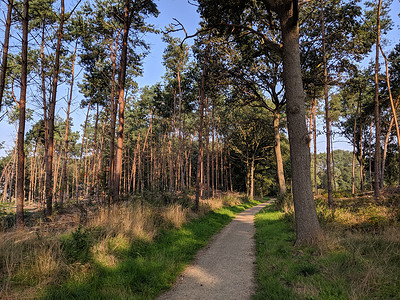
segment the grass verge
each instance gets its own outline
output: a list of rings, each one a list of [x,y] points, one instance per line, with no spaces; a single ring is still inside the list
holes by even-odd
[[[326,236],[324,243],[314,246],[294,247],[295,235],[292,220],[276,209],[273,204],[264,209],[256,216],[257,270],[257,280],[258,288],[254,299],[400,299],[400,232],[398,224],[393,224],[378,231],[355,231],[352,223],[347,229],[325,226]]]
[[[164,207],[136,201],[130,204],[118,205],[109,210],[99,211],[86,225],[62,234],[48,234],[37,232],[9,232],[3,233],[4,243],[0,245],[0,272],[0,298],[21,299],[31,298],[54,299],[152,299],[172,285],[178,275],[193,258],[199,249],[207,244],[212,235],[221,230],[238,213],[258,203],[248,201],[235,195],[202,202],[200,214],[195,214],[189,209],[177,204],[171,204]],[[231,205],[245,202],[232,207],[220,207],[224,205]]]

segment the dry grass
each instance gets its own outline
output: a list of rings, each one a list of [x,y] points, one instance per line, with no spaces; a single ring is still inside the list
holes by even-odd
[[[140,201],[131,202],[115,205],[110,208],[103,208],[91,213],[88,208],[87,219],[84,220],[85,226],[77,228],[80,222],[82,225],[82,208],[69,210],[69,214],[57,216],[56,221],[49,224],[38,223],[22,232],[11,231],[0,233],[0,299],[22,299],[36,297],[46,286],[61,283],[67,278],[71,278],[77,282],[91,276],[91,265],[86,261],[81,261],[76,257],[75,248],[81,246],[81,242],[87,242],[88,252],[91,261],[103,266],[111,268],[116,266],[128,254],[130,247],[135,240],[152,241],[161,228],[179,228],[188,221],[205,214],[211,210],[240,203],[238,195],[222,195],[214,199],[202,200],[200,204],[200,212],[196,215],[191,209],[179,204],[171,204],[163,206],[154,206],[146,202]],[[70,241],[66,248],[65,240]]]

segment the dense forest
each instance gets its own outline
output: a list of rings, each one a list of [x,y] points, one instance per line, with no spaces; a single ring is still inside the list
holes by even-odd
[[[195,191],[195,204],[219,191],[245,191],[249,196],[291,193],[290,182],[296,181],[289,154],[291,130],[288,115],[289,92],[285,85],[284,38],[278,26],[281,10],[265,3],[266,9],[255,10],[250,4],[240,3],[240,8],[228,14],[235,1],[217,7],[206,1],[199,1],[198,10],[203,19],[200,29],[191,36],[179,20],[172,20],[170,27],[158,29],[145,19],[159,14],[154,1],[113,1],[77,2],[71,11],[66,11],[64,2],[40,0],[2,4],[9,9],[5,21],[1,79],[2,121],[18,124],[18,136],[13,150],[9,150],[1,160],[1,203],[17,203],[18,225],[23,226],[23,205],[45,207],[47,216],[52,214],[54,205],[63,207],[64,203],[96,200],[102,203],[114,203],[133,194],[154,191],[162,193]],[[318,194],[318,189],[326,190],[332,203],[332,191],[347,190],[353,193],[373,188],[377,198],[384,186],[395,186],[399,180],[396,109],[398,100],[399,44],[382,47],[380,41],[395,24],[389,17],[390,3],[362,3],[333,1],[321,2],[300,3],[298,14],[300,63],[304,94],[304,109],[300,117],[304,133],[308,132],[307,145],[313,153],[311,173],[314,193]],[[143,72],[142,60],[152,50],[143,37],[145,32],[156,32],[167,45],[163,55],[165,74],[162,81],[152,86],[138,87],[134,80]],[[353,152],[333,151],[332,127],[353,146]],[[79,132],[71,131],[71,109],[83,109],[86,115]],[[317,135],[326,135],[326,154],[317,154],[316,141]],[[70,107],[74,90],[79,90],[82,100],[78,107]],[[292,162],[302,155],[291,149]]]
[[[0,88],[0,122],[15,125],[16,131],[12,149],[3,149],[0,165],[0,213],[2,230],[24,230],[33,213],[49,224],[65,208],[74,205],[84,211],[85,207],[106,208],[134,199],[157,198],[164,205],[179,201],[197,213],[203,201],[230,192],[243,192],[250,199],[277,195],[282,199],[293,199],[294,204],[297,244],[312,244],[323,238],[314,197],[326,200],[328,210],[334,211],[339,197],[373,194],[376,202],[383,199],[385,192],[400,184],[400,133],[397,110],[400,97],[400,44],[390,31],[399,26],[398,13],[391,10],[399,5],[390,1],[349,1],[345,0],[291,1],[196,0],[190,3],[202,19],[196,31],[190,32],[177,17],[165,29],[153,24],[159,14],[156,0],[71,1],[57,0],[8,0],[0,3],[3,12],[0,34],[2,49]],[[165,73],[158,83],[151,86],[139,86],[135,80],[143,74],[145,57],[153,50],[145,37],[154,33],[166,46],[162,54]],[[335,139],[345,139],[350,146],[345,150],[335,149]],[[74,110],[84,110],[84,120],[75,120],[71,117]],[[321,139],[327,145],[322,152],[317,146]]]

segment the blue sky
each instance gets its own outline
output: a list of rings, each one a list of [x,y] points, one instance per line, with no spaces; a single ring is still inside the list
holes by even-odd
[[[149,18],[148,22],[155,25],[159,29],[164,29],[168,24],[173,23],[174,18],[178,19],[185,27],[189,34],[195,33],[199,23],[200,19],[195,6],[189,4],[187,0],[161,0],[156,1],[160,13],[158,18]],[[151,48],[151,53],[144,59],[144,73],[142,77],[136,79],[140,87],[147,85],[152,85],[162,80],[165,69],[162,63],[162,57],[165,45],[161,40],[162,35],[159,35],[147,33],[144,38]],[[391,33],[387,36],[388,44],[386,48],[388,53],[398,41],[399,43],[400,31],[399,15],[400,11],[400,0],[394,0],[392,5],[391,16],[395,25]],[[0,142],[5,141],[5,149],[11,149],[14,144],[16,133],[15,125],[9,125],[5,119],[0,124]],[[72,117],[75,131],[80,130],[80,125],[83,121],[87,110],[80,110],[79,105],[81,98],[77,88],[75,88]],[[346,143],[344,137],[337,137],[334,143],[334,147],[342,149],[351,150],[350,145]],[[319,135],[317,144],[318,151],[325,152],[325,141],[323,137]],[[60,100],[57,105],[57,113],[63,118],[65,118],[65,113],[62,108],[64,101]],[[67,0],[66,5],[66,11],[70,11],[75,4],[77,0]],[[58,94],[59,99],[66,96],[67,91],[67,87],[60,87]],[[0,38],[2,39],[4,25],[0,24]],[[184,37],[184,32],[179,32],[174,34],[180,37]],[[5,3],[1,3],[0,8],[2,11]],[[0,150],[0,156],[4,155],[4,150]],[[38,114],[35,117],[36,121],[39,117]],[[27,124],[28,131],[31,124]]]

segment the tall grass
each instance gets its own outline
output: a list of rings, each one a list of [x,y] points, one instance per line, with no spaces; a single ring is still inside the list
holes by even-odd
[[[257,234],[257,269],[258,291],[254,299],[400,299],[400,229],[398,209],[399,200],[391,196],[376,203],[373,199],[366,197],[336,199],[336,208],[334,212],[328,210],[324,198],[317,199],[318,213],[325,232],[325,240],[319,244],[312,247],[294,247],[295,236],[294,231],[293,213],[290,206],[285,205],[283,211],[271,206],[263,210],[256,218]]]
[[[59,299],[101,297],[125,298],[134,291],[138,295],[154,295],[168,286],[200,247],[204,246],[209,237],[224,226],[238,211],[243,210],[244,206],[227,210],[222,209],[223,206],[242,203],[247,201],[238,195],[227,195],[201,202],[199,214],[195,214],[185,202],[189,199],[180,198],[180,203],[173,203],[170,194],[168,203],[157,200],[149,201],[139,199],[100,209],[93,213],[89,213],[84,226],[78,223],[62,232],[48,230],[57,227],[57,223],[47,226],[34,226],[21,233],[12,231],[0,233],[0,299],[20,299],[46,297]],[[141,282],[140,287],[134,289],[133,277]],[[68,218],[80,221],[79,210],[74,216]],[[161,283],[153,281],[152,277],[157,278]],[[118,286],[121,291],[117,291],[112,286]],[[145,255],[151,255],[151,259],[145,259]],[[156,276],[157,271],[161,274]]]

